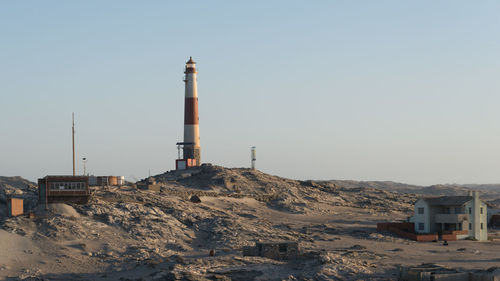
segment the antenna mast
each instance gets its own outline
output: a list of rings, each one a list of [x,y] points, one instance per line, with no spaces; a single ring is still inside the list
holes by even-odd
[[[75,173],[75,135],[74,118],[74,111],[72,114],[72,142],[73,160],[73,176],[77,175]]]
[[[252,147],[251,148],[251,167],[254,171],[255,169],[256,153],[256,147],[254,146]]]

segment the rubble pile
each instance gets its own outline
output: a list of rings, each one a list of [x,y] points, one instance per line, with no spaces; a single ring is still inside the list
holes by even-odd
[[[352,252],[343,253],[329,252],[324,252],[320,254],[319,259],[322,265],[315,275],[316,278],[320,280],[358,280],[362,275],[368,276],[373,273],[372,270],[375,266],[369,261],[359,259],[356,255],[352,255]],[[364,256],[368,259],[372,258],[373,259],[380,258],[372,253],[364,253]]]
[[[133,202],[121,202],[111,203],[99,198],[98,192],[90,204],[76,206],[76,209],[83,215],[106,224],[109,226],[116,227],[123,231],[130,237],[145,245],[155,248],[162,246],[169,249],[182,250],[190,249],[188,245],[194,237],[194,233],[184,224],[171,215],[165,212],[160,206],[149,204],[145,204],[141,201]]]

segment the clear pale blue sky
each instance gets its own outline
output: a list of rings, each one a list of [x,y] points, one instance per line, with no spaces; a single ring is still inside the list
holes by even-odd
[[[77,156],[88,158],[88,171],[98,175],[123,175],[132,180],[172,169],[177,153],[175,143],[182,140],[184,86],[182,80],[184,63],[191,55],[198,63],[200,129],[203,161],[231,167],[249,166],[250,146],[257,146],[257,168],[272,174],[299,179],[391,180],[419,184],[448,183],[499,183],[500,176],[500,2],[496,1],[0,1],[0,175],[19,175],[32,180],[47,174],[71,174],[71,111],[76,113]],[[81,160],[77,170],[82,171]]]

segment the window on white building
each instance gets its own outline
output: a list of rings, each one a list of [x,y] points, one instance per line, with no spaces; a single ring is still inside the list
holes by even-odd
[[[483,208],[481,206],[480,210],[480,214],[483,214]]]
[[[472,225],[473,224],[469,223],[469,230],[472,230]]]
[[[480,226],[481,230],[483,230],[483,223],[481,223]]]
[[[423,231],[425,228],[425,224],[423,223],[419,223],[418,225],[418,229]]]
[[[418,210],[418,214],[424,214],[424,208],[423,207],[419,207]]]

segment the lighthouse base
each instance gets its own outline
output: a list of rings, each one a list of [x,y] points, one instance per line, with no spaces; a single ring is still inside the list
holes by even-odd
[[[186,146],[184,146],[183,151],[183,158],[186,159],[194,159],[196,163],[195,162],[195,166],[197,166],[201,165],[201,151],[200,147]]]
[[[192,167],[198,166],[196,160],[194,159],[177,159],[176,162],[176,170],[185,170]]]

